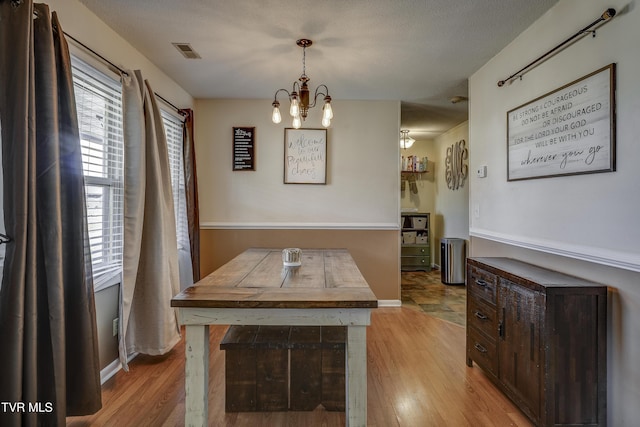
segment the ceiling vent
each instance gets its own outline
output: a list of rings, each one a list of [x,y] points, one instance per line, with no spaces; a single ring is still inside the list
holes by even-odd
[[[185,58],[190,59],[197,59],[202,57],[192,48],[192,47],[189,43],[172,43],[172,44]]]

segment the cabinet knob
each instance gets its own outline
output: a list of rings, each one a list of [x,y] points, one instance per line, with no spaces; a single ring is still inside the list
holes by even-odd
[[[478,343],[477,342],[474,346],[476,349],[477,350],[482,353],[486,353],[488,351],[483,346]]]
[[[477,318],[481,320],[486,320],[488,319],[487,316],[478,311],[477,311],[474,313]]]
[[[487,282],[484,280],[480,279],[476,279],[475,282],[478,286],[485,287],[487,286]]]

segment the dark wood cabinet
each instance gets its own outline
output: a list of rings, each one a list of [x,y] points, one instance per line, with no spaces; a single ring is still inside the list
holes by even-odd
[[[501,333],[499,341],[498,356],[500,361],[499,368],[499,376],[504,384],[522,405],[526,405],[527,411],[535,418],[540,417],[540,394],[541,382],[540,355],[541,343],[540,339],[542,320],[541,309],[544,303],[544,294],[538,293],[505,279],[500,279],[499,290],[500,321]]]
[[[536,425],[547,426],[606,426],[606,329],[607,287],[599,284],[507,258],[469,258],[467,264],[467,365],[472,367],[474,361],[488,376]]]

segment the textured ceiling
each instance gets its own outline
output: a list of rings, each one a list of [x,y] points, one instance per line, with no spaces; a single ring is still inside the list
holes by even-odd
[[[402,100],[402,127],[410,129],[414,138],[432,138],[467,119],[467,102],[451,104],[450,97],[467,95],[467,78],[477,70],[552,6],[556,0],[210,0],[79,0],[196,98],[272,98],[277,88],[289,88],[302,72],[302,49],[294,44],[298,38],[311,38],[314,44],[306,52],[307,73],[312,90],[317,84],[326,83],[334,99],[373,100]],[[172,42],[190,43],[202,59],[187,60],[172,46]]]

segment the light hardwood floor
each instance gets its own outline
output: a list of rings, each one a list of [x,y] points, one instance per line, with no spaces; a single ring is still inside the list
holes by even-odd
[[[380,427],[465,426],[531,426],[522,413],[490,383],[478,367],[468,368],[465,363],[465,327],[429,315],[416,309],[404,308],[381,308],[373,310],[372,323],[368,330],[368,426]],[[130,365],[130,372],[119,372],[103,386],[103,409],[93,416],[67,418],[67,426],[184,426],[184,342],[180,342],[169,354],[162,357],[139,356]],[[328,412],[321,408],[311,412],[245,413],[224,413],[224,354],[217,345],[227,329],[222,326],[211,326],[209,426],[278,426],[342,426],[345,421],[344,412]]]

